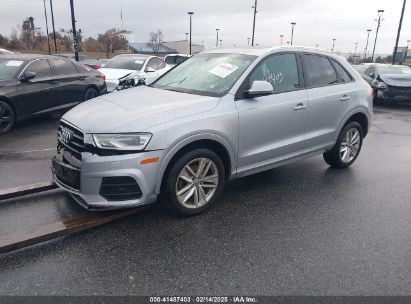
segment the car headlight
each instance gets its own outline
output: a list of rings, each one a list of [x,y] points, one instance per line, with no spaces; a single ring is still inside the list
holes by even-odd
[[[97,147],[102,149],[121,150],[127,150],[140,151],[145,149],[153,134],[147,133],[130,133],[128,134],[93,134],[94,141]]]
[[[379,81],[375,81],[374,84],[375,88],[380,89],[387,89],[387,85],[383,82]]]

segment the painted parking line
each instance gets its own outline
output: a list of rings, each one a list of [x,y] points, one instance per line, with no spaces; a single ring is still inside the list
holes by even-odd
[[[0,154],[1,155],[19,154],[33,153],[38,152],[39,152],[56,151],[56,148],[50,148],[46,149],[37,149],[33,150],[19,151],[2,152]]]

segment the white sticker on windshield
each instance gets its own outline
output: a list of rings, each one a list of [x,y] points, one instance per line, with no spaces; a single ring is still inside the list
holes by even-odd
[[[21,65],[22,63],[23,65],[23,61],[13,60],[11,60],[7,62],[6,66],[13,66],[17,67]]]
[[[134,63],[139,64],[143,64],[144,62],[144,60],[135,60]]]
[[[225,62],[223,62],[212,68],[209,72],[221,78],[225,78],[231,74],[239,68],[239,67],[229,63]]]

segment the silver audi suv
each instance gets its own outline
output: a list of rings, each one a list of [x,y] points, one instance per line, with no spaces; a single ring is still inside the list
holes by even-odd
[[[198,214],[212,206],[222,191],[226,181],[266,170],[321,153],[329,165],[338,168],[349,167],[358,157],[372,117],[372,89],[343,58],[321,50],[299,47],[277,47],[269,49],[215,49],[197,54],[168,72],[152,84],[102,96],[83,103],[66,113],[62,118],[57,132],[59,153],[53,160],[54,182],[70,193],[78,203],[91,210],[112,209],[146,205],[158,200],[186,215]]]

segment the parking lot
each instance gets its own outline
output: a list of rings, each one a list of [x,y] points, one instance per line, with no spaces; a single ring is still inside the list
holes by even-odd
[[[108,295],[199,294],[318,295],[409,295],[411,291],[411,187],[411,109],[397,107],[378,107],[369,133],[365,140],[362,152],[355,164],[346,170],[330,169],[320,156],[265,172],[230,182],[219,203],[209,212],[193,218],[181,218],[156,205],[130,216],[96,228],[2,255],[0,259],[0,295]],[[50,180],[50,159],[55,152],[58,117],[30,120],[12,132],[1,137],[0,163],[1,171],[0,190],[13,187]],[[0,202],[0,237],[21,230],[29,230],[36,226],[87,213],[63,192],[57,191]]]

